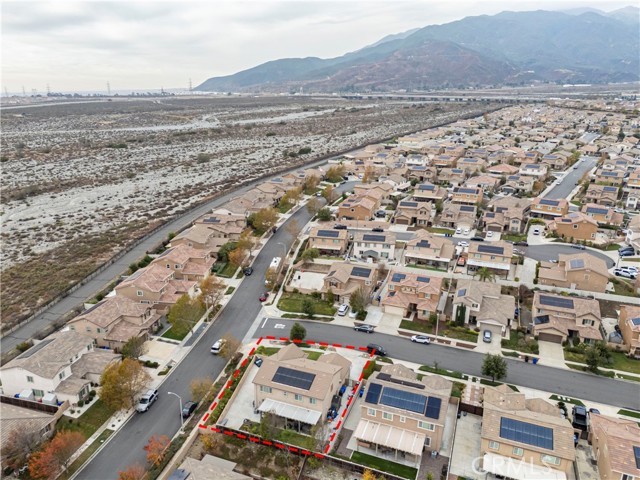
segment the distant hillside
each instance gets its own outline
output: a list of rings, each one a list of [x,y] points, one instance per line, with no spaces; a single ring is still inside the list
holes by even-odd
[[[505,12],[492,16],[469,17],[443,25],[434,25],[385,37],[374,44],[336,58],[322,59],[315,57],[275,60],[229,76],[210,78],[195,89],[203,91],[296,91],[302,86],[307,91],[383,91],[404,89],[415,90],[448,86],[479,86],[509,84],[525,84],[532,81],[545,81],[565,83],[595,83],[639,80],[640,61],[638,9],[633,6],[607,13],[588,11],[578,14],[544,11],[522,12]]]

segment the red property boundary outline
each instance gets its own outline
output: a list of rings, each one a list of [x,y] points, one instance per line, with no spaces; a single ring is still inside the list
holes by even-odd
[[[313,456],[319,459],[323,459],[329,452],[337,436],[337,432],[341,427],[349,407],[354,400],[364,378],[364,372],[368,367],[375,354],[375,350],[373,350],[359,375],[358,380],[351,391],[351,395],[346,405],[339,416],[340,418],[337,423],[323,452],[313,452],[292,446],[288,446],[276,441],[265,440],[253,435],[246,435],[238,432],[215,426],[207,426],[206,422],[209,418],[211,414],[232,384],[234,380],[230,379],[217,397],[211,405],[208,412],[204,414],[201,421],[198,425],[199,429],[236,437],[254,443],[273,447],[282,450],[287,449],[292,452],[306,456]],[[311,346],[345,348],[352,350],[363,351],[368,352],[367,347],[350,345],[344,345],[337,343],[319,342],[311,340],[292,340],[287,337],[265,336],[267,337],[260,337],[256,343],[258,347],[264,339],[287,342],[292,342],[298,344],[303,343]],[[238,376],[241,368],[245,366],[250,358],[255,354],[256,347],[253,347],[246,358],[242,362],[240,366],[233,374],[233,379]]]

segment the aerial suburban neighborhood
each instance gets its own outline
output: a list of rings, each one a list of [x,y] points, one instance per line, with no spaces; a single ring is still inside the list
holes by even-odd
[[[197,218],[189,227],[174,233],[84,306],[60,331],[21,346],[21,353],[0,368],[3,467],[18,471],[33,461],[15,446],[28,434],[43,441],[55,431],[84,434],[63,464],[87,479],[92,466],[79,470],[102,443],[138,417],[171,416],[180,432],[173,438],[151,432],[146,450],[154,475],[178,480],[185,471],[197,478],[249,478],[249,474],[272,478],[324,478],[330,469],[353,476],[371,472],[381,478],[621,479],[640,478],[640,278],[640,216],[636,208],[640,191],[640,122],[637,102],[583,101],[509,105],[489,113],[334,156],[325,163],[272,176]],[[192,352],[218,368],[219,376],[189,377],[190,391],[166,391],[181,364]],[[237,322],[218,328],[226,314],[236,318],[258,310],[242,329]],[[245,288],[256,297],[238,296]]]

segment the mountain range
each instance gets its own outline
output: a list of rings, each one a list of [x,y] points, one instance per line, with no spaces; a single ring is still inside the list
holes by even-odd
[[[371,45],[335,58],[324,59],[313,57],[274,60],[231,75],[210,78],[197,87],[197,91],[240,92],[296,92],[302,88],[306,92],[358,92],[407,90],[411,91],[450,87],[472,87],[528,84],[536,82],[571,83],[597,83],[639,81],[640,77],[640,10],[635,6],[606,13],[593,9],[576,9],[565,12],[540,11],[520,12],[504,12],[491,16],[486,15],[470,17],[442,25],[433,25],[387,36]]]

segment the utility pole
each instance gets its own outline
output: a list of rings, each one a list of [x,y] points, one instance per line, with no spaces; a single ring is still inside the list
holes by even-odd
[[[47,95],[50,95],[51,91],[50,90],[50,86],[47,82],[47,87],[46,85],[47,91]]]

